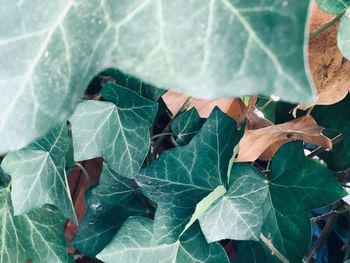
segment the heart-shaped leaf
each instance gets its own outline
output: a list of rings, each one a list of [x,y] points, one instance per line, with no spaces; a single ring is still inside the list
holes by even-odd
[[[344,197],[347,193],[336,180],[332,173],[323,166],[304,156],[303,148],[301,143],[290,143],[283,146],[278,152],[272,161],[271,170],[269,176],[269,192],[265,204],[264,211],[265,215],[262,233],[266,240],[272,244],[281,254],[291,262],[300,262],[302,259],[308,247],[311,236],[311,226],[308,212],[311,209],[323,207]],[[247,174],[253,174],[258,172],[247,164],[238,164],[242,170],[245,169]],[[293,160],[292,164],[289,160]]]
[[[197,204],[217,187],[221,185],[225,185],[227,181],[227,176],[228,164],[233,154],[234,147],[238,142],[242,136],[243,130],[237,131],[236,125],[235,121],[226,115],[216,107],[201,129],[188,145],[168,150],[149,166],[141,170],[137,176],[136,180],[143,193],[158,205],[155,216],[155,230],[152,242],[156,244],[173,242],[178,239],[195,210]]]
[[[65,238],[63,233],[65,221],[57,211],[49,207],[36,209],[27,214],[16,216],[13,215],[13,209],[9,192],[7,188],[0,187],[0,221],[1,225],[0,234],[0,262],[13,263],[22,263],[27,261],[27,259],[32,259],[33,262],[44,263],[50,262],[65,263],[71,262],[68,256],[67,251]]]
[[[65,169],[66,163],[66,156],[69,146],[69,142],[67,125],[63,124],[54,128],[47,134],[23,149],[7,154],[1,165],[5,172],[12,177],[12,187],[11,196],[14,208],[15,215],[21,215],[35,208],[39,208],[45,204],[51,204],[57,206],[62,213],[68,218],[70,218],[77,222],[71,197]]]
[[[226,193],[212,204],[199,218],[201,228],[208,242],[220,241],[224,239],[245,240],[253,240],[258,241],[263,221],[263,208],[268,190],[267,180],[264,179],[261,175],[246,173],[244,170],[240,172],[239,167],[232,166],[230,180],[230,187]]]
[[[201,118],[200,117],[197,110],[193,108],[183,113],[178,117],[174,119],[171,125],[172,132],[176,135],[177,139],[176,138],[176,143],[181,146],[188,144],[190,141],[195,135],[202,127],[205,121],[205,119]]]
[[[153,122],[157,112],[158,107],[156,103],[140,96],[136,93],[126,88],[111,83],[107,83],[104,87],[102,91],[103,98],[111,102],[99,101],[85,101],[79,104],[74,114],[71,118],[74,150],[74,157],[76,161],[80,161],[90,159],[97,157],[103,157],[106,163],[116,172],[121,175],[129,178],[133,178],[139,170],[148,152],[150,145],[150,137],[149,130]]]

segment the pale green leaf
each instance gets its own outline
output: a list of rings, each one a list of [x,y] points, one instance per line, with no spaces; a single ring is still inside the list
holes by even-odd
[[[348,7],[345,13],[342,18],[339,26],[339,30],[338,34],[337,39],[338,46],[345,58],[350,59],[350,7]]]
[[[24,148],[17,151],[8,153],[1,164],[4,171],[12,177],[12,187],[11,196],[14,208],[15,215],[23,214],[35,208],[41,207],[45,204],[51,204],[57,206],[62,213],[67,217],[77,221],[72,202],[65,169],[66,163],[66,156],[69,146],[69,140],[68,136],[67,125],[63,124],[52,129],[46,135]]]
[[[112,171],[106,164],[103,164],[102,172],[99,181],[99,185],[87,192],[86,197],[87,205],[88,209],[82,221],[79,226],[77,234],[74,239],[73,244],[81,253],[92,256],[96,256],[113,238],[119,228],[128,217],[137,215],[146,216],[150,213],[141,202],[142,198],[138,192],[138,187],[133,180],[120,176]]]
[[[157,244],[164,243],[170,243],[178,239],[195,210],[197,204],[217,187],[226,184],[228,164],[233,154],[234,147],[240,139],[243,133],[243,128],[238,132],[235,121],[226,115],[217,108],[215,108],[201,129],[188,145],[168,150],[149,166],[141,170],[137,176],[136,180],[143,193],[158,205],[155,216],[155,231],[153,237],[153,242]]]
[[[263,221],[263,208],[268,190],[267,180],[264,179],[261,175],[242,172],[239,170],[239,166],[234,165],[231,171],[230,181],[230,187],[226,194],[216,200],[214,204],[203,213],[199,220],[201,228],[208,242],[212,242],[225,239],[244,240],[253,240],[258,241]]]
[[[53,125],[66,119],[72,112],[78,100],[94,75],[106,68],[118,68],[158,87],[177,90],[199,97],[210,98],[240,96],[250,94],[276,95],[287,101],[306,103],[312,102],[314,92],[308,79],[306,67],[306,29],[309,1],[289,1],[271,0],[265,3],[260,0],[212,0],[208,1],[196,0],[190,2],[179,0],[95,0],[87,1],[77,0],[39,1],[1,0],[0,18],[7,22],[0,25],[0,89],[3,95],[0,105],[0,153],[25,146],[29,142],[45,133]]]
[[[182,146],[188,144],[190,141],[201,128],[203,125],[206,119],[200,118],[198,111],[194,108],[193,108],[189,110],[181,114],[181,115],[174,119],[171,125],[172,132],[177,136],[176,141],[178,145]]]
[[[56,210],[48,207],[36,209],[27,214],[19,216],[14,216],[10,195],[7,188],[0,187],[0,221],[1,225],[0,232],[0,263],[25,263],[27,259],[31,259],[36,263],[66,263],[71,262],[67,253],[66,243],[64,233],[64,225],[65,221]]]
[[[105,161],[114,171],[123,176],[130,178],[134,177],[139,170],[148,152],[150,145],[150,136],[149,131],[157,112],[157,103],[144,98],[129,89],[108,82],[104,87],[102,91],[103,98],[109,101],[85,101],[79,104],[75,112],[71,118],[74,150],[74,157],[76,161],[80,161],[90,159],[97,157],[103,157]]]
[[[335,14],[339,14],[343,13],[350,4],[350,0],[317,0],[317,3],[320,8],[324,11],[328,13]]]
[[[170,244],[151,245],[150,241],[152,237],[153,221],[142,217],[130,217],[125,223],[112,241],[101,253],[97,255],[97,258],[107,263],[147,263],[151,262],[164,263],[181,263],[190,262],[213,263],[228,263],[229,261],[224,250],[218,243],[208,244],[200,231],[199,225],[194,225],[178,240]]]

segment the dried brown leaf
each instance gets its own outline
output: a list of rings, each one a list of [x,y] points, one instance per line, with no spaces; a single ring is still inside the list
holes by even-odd
[[[305,116],[283,124],[270,126],[265,128],[253,130],[247,130],[240,143],[238,155],[236,162],[252,162],[258,159],[265,160],[272,158],[281,146],[286,143],[291,141],[300,140],[316,145],[322,146],[327,148],[331,148],[332,144],[330,139],[321,134],[322,129],[309,114]]]
[[[318,96],[316,104],[321,105],[331,105],[343,99],[347,94],[350,89],[350,60],[345,60],[342,54],[337,47],[337,40],[338,24],[335,24],[309,41],[309,55],[308,55],[311,74],[317,90]],[[314,32],[321,27],[335,18],[335,15],[326,14],[320,10],[315,1],[314,0],[311,7],[310,28],[310,32]],[[305,104],[302,108],[306,109]]]

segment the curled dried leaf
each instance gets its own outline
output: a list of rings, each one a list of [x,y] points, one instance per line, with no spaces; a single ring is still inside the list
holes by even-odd
[[[272,158],[281,146],[286,143],[297,140],[301,140],[312,144],[322,146],[328,148],[332,148],[332,144],[330,139],[321,134],[323,128],[319,126],[316,122],[309,114],[305,116],[280,125],[276,125],[254,130],[247,130],[241,141],[237,159],[235,160],[238,162],[252,162],[258,159],[265,160]]]

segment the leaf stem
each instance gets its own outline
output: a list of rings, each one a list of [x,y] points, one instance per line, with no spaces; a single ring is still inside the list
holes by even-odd
[[[321,234],[316,242],[310,250],[310,252],[308,253],[304,262],[308,263],[312,261],[311,260],[313,256],[318,250],[322,245],[328,237],[329,235],[332,231],[336,222],[336,220],[338,216],[338,214],[333,214],[328,217],[327,218],[326,224],[323,229],[321,233]],[[341,202],[336,202],[332,207],[332,211],[338,209],[341,204]]]
[[[269,248],[273,255],[277,257],[281,262],[286,263],[290,263],[290,262],[281,252],[277,250],[270,240],[267,238],[261,233],[260,236],[260,238],[267,247]]]
[[[340,20],[344,13],[340,13],[342,14],[337,15],[334,19],[324,25],[315,31],[310,34],[309,36],[309,40],[313,39],[314,38],[332,26]]]
[[[160,133],[153,136],[152,136],[151,140],[153,140],[159,137],[164,136],[170,136],[174,134],[171,132],[163,132],[165,133]]]

